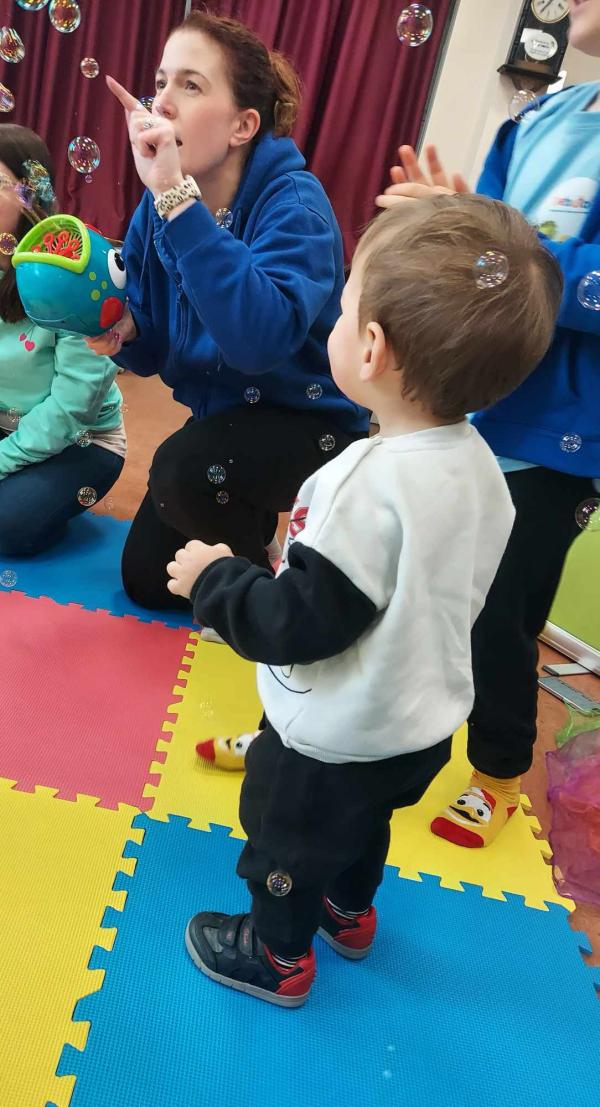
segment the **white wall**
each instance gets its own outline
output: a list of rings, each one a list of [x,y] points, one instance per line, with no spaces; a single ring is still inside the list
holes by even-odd
[[[459,5],[424,136],[424,143],[434,143],[438,148],[444,165],[450,170],[462,172],[473,186],[498,126],[507,118],[507,108],[515,89],[511,79],[497,74],[498,67],[505,62],[522,8],[522,0],[459,0]],[[587,57],[568,48],[563,65],[567,70],[567,85],[600,78],[600,60]]]

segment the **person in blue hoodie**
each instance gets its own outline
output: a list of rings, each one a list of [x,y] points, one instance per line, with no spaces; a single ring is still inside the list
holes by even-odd
[[[159,447],[152,462],[147,493],[132,524],[122,558],[123,585],[132,598],[146,607],[188,606],[168,591],[166,565],[189,538],[228,544],[236,553],[265,568],[279,553],[275,535],[279,512],[289,510],[304,478],[368,431],[368,413],[342,395],[331,378],[325,342],[338,316],[344,276],[341,236],[328,198],[289,136],[299,103],[299,81],[289,63],[238,22],[194,11],[167,40],[156,79],[156,93],[151,114],[111,77],[107,84],[125,108],[135,164],[146,190],[125,238],[124,254],[128,275],[129,311],[113,333],[88,343],[140,375],[159,374],[179,402],[192,410],[189,421]]]
[[[566,285],[553,344],[535,372],[509,396],[473,417],[474,424],[498,456],[516,508],[516,521],[503,561],[473,633],[472,646],[476,699],[469,721],[468,755],[474,770],[461,795],[450,797],[448,806],[432,821],[433,832],[462,846],[483,847],[494,840],[518,805],[521,775],[530,767],[536,734],[538,637],[549,615],[570,545],[581,532],[575,513],[581,504],[593,510],[600,486],[600,130],[600,84],[578,85],[546,98],[526,112],[520,124],[509,120],[501,127],[484,166],[476,191],[517,207],[537,226],[546,247],[560,263]],[[428,174],[421,171],[412,148],[400,147],[401,165],[392,170],[393,183],[377,201],[381,207],[430,195],[432,191],[464,191],[467,187],[460,177],[447,178],[432,147],[427,152]],[[590,55],[600,57],[600,0],[574,0],[571,9],[570,44]]]

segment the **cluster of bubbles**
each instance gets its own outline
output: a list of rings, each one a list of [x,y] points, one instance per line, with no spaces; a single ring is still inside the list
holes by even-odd
[[[78,3],[74,0],[51,0],[49,8],[49,18],[52,25],[58,32],[66,34],[74,32],[79,27],[81,20],[81,12]]]
[[[579,303],[585,308],[596,311],[600,311],[600,271],[592,271],[585,276],[579,283],[577,293]]]
[[[18,33],[14,28],[3,26],[0,30],[0,57],[6,62],[16,64],[23,60],[25,53],[25,48],[23,42]]]
[[[100,70],[99,64],[95,58],[91,57],[84,57],[80,64],[80,70],[83,76],[89,79],[93,79],[99,76]]]
[[[10,589],[14,588],[18,579],[16,572],[11,569],[4,569],[0,574],[0,584],[3,588]]]
[[[519,124],[528,113],[538,111],[540,107],[540,102],[538,96],[530,90],[524,89],[519,89],[513,96],[509,104],[509,114],[511,119]]]
[[[217,225],[225,229],[229,229],[233,222],[233,213],[227,208],[220,208],[215,212],[215,217]]]
[[[504,254],[496,250],[487,250],[478,258],[473,267],[476,286],[481,289],[492,289],[500,286],[506,281],[509,271],[509,265],[508,260]]]
[[[336,442],[335,437],[331,434],[328,433],[321,436],[318,443],[320,448],[323,452],[329,452],[335,448]]]
[[[7,113],[12,111],[15,106],[15,99],[13,94],[9,88],[0,82],[0,112]]]
[[[401,43],[410,47],[417,47],[426,43],[432,34],[434,23],[432,12],[424,3],[412,3],[401,11],[396,27],[397,36]]]
[[[81,505],[87,508],[92,506],[96,503],[98,498],[96,490],[89,486],[82,486],[77,493],[77,499],[80,504]]]
[[[570,453],[578,452],[582,446],[582,440],[581,436],[575,433],[565,433],[560,440],[560,448],[563,452]]]
[[[207,478],[212,484],[219,485],[224,483],[226,479],[226,470],[221,464],[211,464],[207,471]]]
[[[594,497],[580,503],[576,509],[575,516],[576,521],[580,529],[596,533],[600,532],[600,498]]]
[[[68,159],[72,167],[78,172],[85,175],[86,182],[90,184],[91,178],[91,174],[98,168],[101,158],[99,147],[94,140],[87,136],[78,136],[71,140],[68,149]]]
[[[11,256],[17,248],[17,240],[13,234],[9,232],[0,232],[0,254],[7,256]]]

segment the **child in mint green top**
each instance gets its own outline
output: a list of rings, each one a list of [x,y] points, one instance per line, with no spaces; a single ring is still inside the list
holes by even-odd
[[[0,556],[35,554],[60,540],[70,519],[106,495],[118,477],[124,462],[126,441],[121,414],[121,395],[114,381],[116,366],[111,360],[93,354],[80,336],[38,328],[26,317],[21,304],[9,255],[0,251]],[[42,139],[24,127],[0,124],[0,235],[21,238],[31,223],[50,214],[54,206],[50,155]]]

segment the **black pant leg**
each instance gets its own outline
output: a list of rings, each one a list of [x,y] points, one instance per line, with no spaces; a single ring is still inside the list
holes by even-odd
[[[359,911],[367,894],[369,904],[382,878],[392,809],[415,803],[450,756],[450,738],[434,748],[377,762],[326,764],[286,748],[270,725],[249,748],[239,816],[249,838],[238,863],[238,874],[247,880],[253,899],[253,913],[260,938],[275,952],[285,956],[299,956],[307,950],[318,927],[323,895],[340,889],[346,906]],[[271,895],[266,880],[272,871],[285,871],[292,878],[292,889],[284,898]],[[347,902],[346,891],[358,899]]]
[[[472,634],[472,648],[475,700],[469,723],[468,756],[475,769],[493,776],[509,778],[526,772],[531,764],[533,746],[536,738],[538,637],[549,615],[570,546],[580,532],[575,517],[576,506],[594,493],[592,481],[541,468],[533,468],[505,474],[516,510],[516,519],[502,562]]]
[[[132,522],[123,550],[121,567],[123,587],[130,598],[145,608],[190,611],[190,603],[186,598],[171,594],[167,588],[168,575],[166,571],[166,564],[173,559],[177,550],[185,545],[188,538],[161,520],[155,508],[152,495],[148,491]]]

